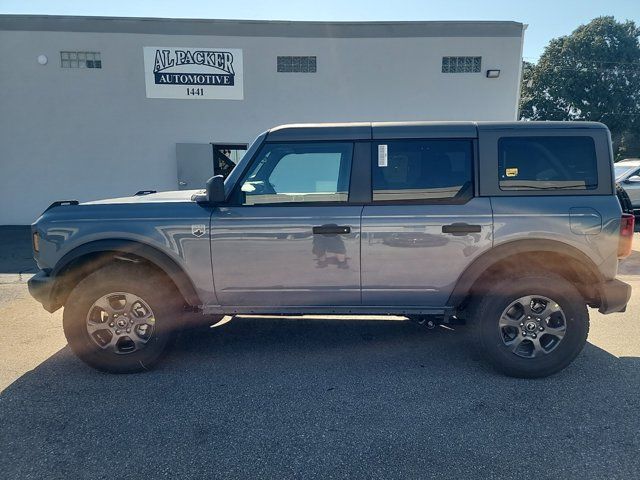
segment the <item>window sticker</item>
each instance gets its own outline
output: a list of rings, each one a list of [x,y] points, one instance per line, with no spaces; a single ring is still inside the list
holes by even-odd
[[[381,167],[387,167],[388,165],[388,145],[378,145],[378,166]]]
[[[514,177],[518,176],[518,168],[506,168],[506,176],[509,177]]]

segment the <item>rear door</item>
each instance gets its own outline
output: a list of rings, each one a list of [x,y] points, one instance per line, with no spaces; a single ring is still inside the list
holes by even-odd
[[[473,260],[492,246],[492,215],[490,199],[474,196],[477,186],[474,177],[475,139],[458,135],[452,138],[376,138],[375,128],[371,164],[372,199],[370,204],[364,207],[362,221],[362,305],[414,306],[439,308],[445,306],[459,276]],[[469,129],[468,134],[474,134],[476,129]]]
[[[265,143],[244,173],[227,205],[214,209],[211,220],[212,262],[216,294],[221,305],[245,311],[269,307],[285,312],[287,307],[360,305],[360,221],[362,206],[350,203],[349,191],[354,145],[352,141],[320,142],[294,142]]]

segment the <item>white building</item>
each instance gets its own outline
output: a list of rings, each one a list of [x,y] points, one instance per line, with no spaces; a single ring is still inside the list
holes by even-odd
[[[55,199],[87,200],[132,194],[142,189],[200,188],[199,179],[213,172],[212,144],[247,144],[264,129],[283,123],[406,120],[514,120],[517,116],[524,24],[513,22],[302,22],[118,18],[0,15],[0,53],[2,60],[0,79],[0,224],[29,224]]]

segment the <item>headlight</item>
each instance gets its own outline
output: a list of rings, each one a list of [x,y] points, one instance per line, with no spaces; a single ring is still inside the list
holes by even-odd
[[[33,249],[35,253],[38,253],[39,251],[39,236],[38,232],[34,232],[32,236]]]

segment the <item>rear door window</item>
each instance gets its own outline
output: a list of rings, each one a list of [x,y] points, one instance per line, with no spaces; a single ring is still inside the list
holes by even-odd
[[[499,184],[501,190],[563,190],[570,189],[581,190],[594,189],[598,186],[597,163],[595,145],[593,139],[587,136],[537,136],[533,137],[504,137],[499,139],[498,144],[499,166]]]
[[[472,169],[473,155],[473,144],[471,140],[459,139],[439,139],[437,140],[403,140],[381,141],[374,144],[373,152],[372,173],[373,201],[378,202],[398,201],[403,202],[411,201],[423,203],[433,202],[444,203],[464,202],[473,195]]]

